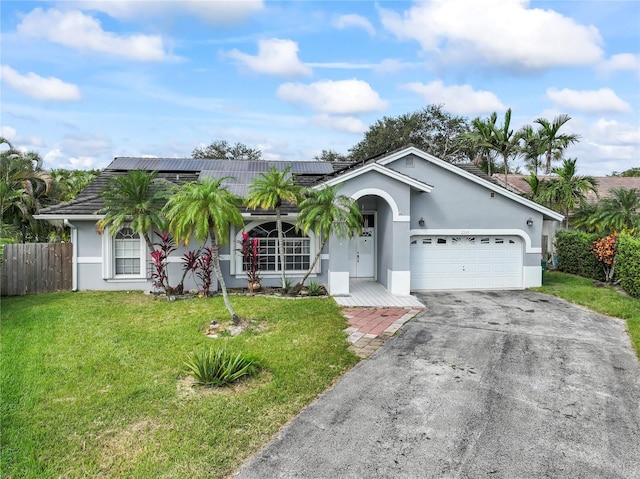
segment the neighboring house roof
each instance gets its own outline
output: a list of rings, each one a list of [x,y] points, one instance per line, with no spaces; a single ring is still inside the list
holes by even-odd
[[[597,203],[598,199],[609,197],[611,196],[611,190],[618,188],[632,189],[634,188],[640,190],[640,177],[627,177],[605,176],[603,177],[594,177],[598,183],[598,195],[591,191],[586,192],[587,203],[593,204]],[[525,181],[530,175],[510,174],[507,177],[507,189],[521,195],[527,195],[531,193],[530,185]],[[493,174],[493,178],[501,184],[505,185],[504,174]],[[553,175],[539,175],[538,179],[543,181],[555,178]]]

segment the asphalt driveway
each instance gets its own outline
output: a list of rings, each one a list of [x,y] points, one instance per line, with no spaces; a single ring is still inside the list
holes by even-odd
[[[640,478],[640,368],[621,320],[604,317],[558,299],[528,291],[502,292],[434,292],[418,296],[427,307],[370,358],[362,362],[282,430],[277,439],[243,466],[237,478],[486,478]]]

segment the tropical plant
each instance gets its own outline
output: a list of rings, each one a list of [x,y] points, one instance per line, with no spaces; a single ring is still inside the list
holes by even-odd
[[[615,263],[618,235],[619,233],[615,232],[608,236],[600,238],[591,243],[590,248],[597,259],[602,263],[606,282],[612,282],[615,272]]]
[[[224,278],[220,267],[219,254],[220,245],[227,242],[230,224],[240,226],[243,222],[242,217],[238,208],[239,198],[231,193],[221,184],[226,178],[213,179],[206,178],[199,182],[188,182],[175,189],[174,193],[169,199],[163,210],[169,222],[169,231],[173,234],[177,241],[188,243],[191,237],[204,242],[210,239],[211,243],[211,253],[214,270],[221,288],[225,305],[235,324],[239,323],[240,319],[236,314],[230,302]]]
[[[471,153],[472,163],[480,168],[490,176],[495,170],[495,153],[493,147],[493,139],[495,126],[497,119],[497,115],[494,111],[485,121],[478,117],[474,118],[471,123],[471,130],[463,135],[466,141],[467,147]]]
[[[154,244],[155,249],[150,253],[154,270],[151,275],[154,287],[160,288],[164,290],[166,295],[170,294],[172,290],[169,282],[168,269],[168,259],[172,252],[176,250],[175,242],[172,236],[167,232],[160,233],[155,231],[155,235],[159,237],[159,241]]]
[[[281,171],[274,167],[267,172],[262,174],[255,178],[249,186],[249,192],[246,199],[246,206],[254,210],[260,208],[266,210],[275,210],[278,235],[278,245],[282,287],[285,288],[285,280],[286,268],[284,238],[282,225],[281,210],[282,205],[285,201],[296,204],[299,202],[301,189],[295,182],[291,173],[290,166]]]
[[[531,125],[526,125],[520,129],[519,134],[521,141],[520,150],[525,162],[525,166],[532,175],[537,176],[539,168],[543,165],[540,158],[545,152],[544,145],[539,130],[534,130]]]
[[[98,223],[99,230],[104,231],[107,227],[113,236],[125,223],[135,232],[142,235],[150,252],[154,250],[153,244],[150,237],[150,233],[155,226],[162,230],[166,229],[166,221],[162,213],[162,209],[168,195],[169,183],[165,180],[156,178],[157,172],[148,172],[144,170],[130,170],[126,174],[111,176],[101,194],[105,204],[97,213],[105,215]]]
[[[521,137],[521,132],[515,132],[510,128],[512,111],[509,108],[505,113],[504,120],[501,126],[494,126],[491,144],[491,148],[503,159],[505,185],[508,184],[509,162],[513,159],[517,158],[521,153],[519,142]]]
[[[577,159],[565,159],[562,168],[554,168],[553,173],[558,176],[549,180],[544,192],[543,199],[565,215],[566,228],[569,229],[569,215],[576,206],[586,201],[586,192],[591,191],[597,194],[598,181],[591,176],[577,175],[576,165]]]
[[[47,195],[50,199],[49,204],[56,204],[71,201],[99,175],[100,170],[80,170],[54,169],[49,172],[53,180],[53,186],[49,194]]]
[[[311,231],[315,232],[317,237],[321,237],[322,241],[313,260],[304,276],[294,287],[291,293],[299,292],[320,258],[321,253],[330,237],[334,235],[339,238],[351,237],[362,230],[362,215],[356,201],[343,195],[338,195],[338,187],[327,186],[321,189],[307,191],[305,199],[300,203],[296,226],[300,230],[306,235]]]
[[[253,357],[239,352],[235,353],[223,347],[212,347],[207,350],[199,351],[193,351],[189,356],[185,362],[187,373],[195,379],[200,384],[207,386],[212,386],[221,387],[232,383],[243,377],[253,375],[259,370],[258,361]]]
[[[251,238],[247,232],[242,232],[242,239],[240,242],[240,249],[243,259],[243,264],[247,277],[248,283],[260,283],[260,272],[262,269],[262,260],[261,256],[262,250],[259,246],[259,238]]]
[[[208,296],[211,288],[213,267],[213,251],[211,247],[205,247],[202,253],[196,259],[194,268],[195,274],[200,280],[201,284],[201,290],[204,297]]]
[[[324,289],[322,285],[318,282],[314,280],[313,280],[309,282],[307,286],[307,290],[310,296],[319,296],[323,294],[324,293]]]
[[[36,237],[38,232],[38,225],[32,216],[41,208],[41,200],[49,191],[53,183],[51,175],[42,169],[42,159],[39,154],[32,152],[25,153],[15,148],[7,139],[0,137],[0,186],[0,236],[18,238],[21,232],[23,243],[27,236]]]
[[[561,159],[564,151],[567,147],[579,141],[580,136],[576,134],[559,134],[560,128],[566,124],[572,118],[568,115],[562,113],[551,122],[543,118],[539,118],[534,121],[540,126],[538,133],[542,147],[545,153],[545,173],[548,174],[552,172],[552,161]]]
[[[622,231],[633,233],[640,230],[640,190],[636,189],[615,188],[610,191],[610,196],[600,200],[597,210],[594,213],[591,220],[599,226],[600,230],[605,232]]]
[[[191,250],[183,254],[182,258],[183,266],[183,272],[179,283],[176,287],[176,291],[181,295],[184,291],[184,281],[186,277],[189,272],[195,273],[197,266],[197,261],[202,250],[200,247],[197,251]]]
[[[214,140],[209,146],[195,148],[192,152],[192,157],[199,159],[212,159],[235,160],[262,160],[262,154],[261,150],[251,148],[241,143],[237,143],[233,145],[229,144],[226,140]]]

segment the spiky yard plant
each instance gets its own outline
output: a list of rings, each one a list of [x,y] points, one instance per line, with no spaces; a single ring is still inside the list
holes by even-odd
[[[195,379],[200,384],[207,386],[215,386],[219,387],[231,384],[241,378],[255,374],[259,369],[257,359],[249,355],[244,354],[240,352],[233,352],[223,347],[212,347],[206,350],[193,351],[189,356],[185,362],[187,373]]]

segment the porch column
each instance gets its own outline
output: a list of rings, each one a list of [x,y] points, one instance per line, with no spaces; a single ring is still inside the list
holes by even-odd
[[[410,258],[409,235],[410,225],[409,218],[402,217],[393,221],[392,224],[393,233],[392,238],[392,250],[390,266],[387,271],[387,288],[391,294],[402,296],[410,294]]]
[[[329,249],[330,255],[329,259],[328,280],[329,295],[349,295],[349,239],[342,239],[332,236],[329,241]]]

